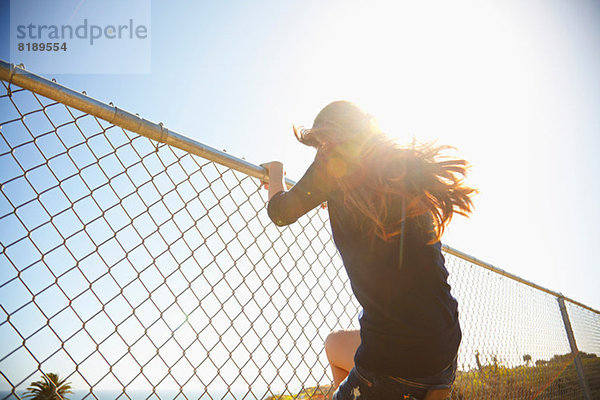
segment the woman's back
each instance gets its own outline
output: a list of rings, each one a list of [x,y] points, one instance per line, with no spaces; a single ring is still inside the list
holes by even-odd
[[[460,342],[460,329],[458,323],[457,303],[450,293],[450,287],[447,282],[448,273],[444,265],[440,241],[431,242],[433,226],[430,215],[426,214],[407,219],[402,234],[391,240],[386,240],[372,233],[371,222],[345,199],[344,191],[334,190],[328,199],[328,206],[333,237],[344,263],[354,292],[363,309],[360,320],[362,343],[355,360],[366,368],[396,376],[424,376],[437,372],[452,361]],[[365,182],[353,184],[354,190],[360,192],[360,198],[376,197],[381,195],[380,188],[366,183],[377,179],[366,172]],[[387,199],[388,218],[399,219],[402,212],[402,197],[392,196]]]

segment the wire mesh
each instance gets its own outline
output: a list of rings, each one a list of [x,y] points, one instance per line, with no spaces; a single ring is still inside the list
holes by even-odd
[[[273,226],[263,212],[265,200],[256,180],[168,146],[161,145],[24,90],[13,89],[11,95],[2,96],[2,110],[12,107],[12,115],[3,115],[0,171],[2,184],[0,206],[1,273],[0,294],[2,351],[0,361],[3,381],[19,397],[23,393],[16,389],[40,377],[41,372],[56,371],[94,398],[101,389],[121,389],[123,397],[134,397],[128,390],[137,390],[148,396],[171,390],[186,398],[204,393],[212,397],[264,397],[274,390],[291,391],[325,380],[324,340],[330,330],[350,327],[357,312],[329,234],[325,213],[315,211],[284,231]]]
[[[321,386],[323,390],[304,391],[302,397],[323,398],[331,381],[322,343],[331,330],[356,328],[358,308],[330,234],[327,212],[318,208],[283,230],[274,226],[265,214],[266,193],[261,192],[256,179],[167,145],[163,145],[4,81],[0,102],[1,139],[0,144],[0,386],[0,398],[23,398],[27,385],[52,372],[71,383],[74,392],[64,398],[155,398],[262,399],[283,394],[296,396],[307,388]],[[580,399],[582,395],[556,297],[489,271],[458,257],[446,254],[453,294],[459,301],[463,340],[459,354],[459,370],[452,399]],[[579,350],[589,355],[584,362],[590,385],[598,394],[599,314],[568,303]]]
[[[459,303],[460,320],[463,331],[463,337],[459,353],[459,370],[453,390],[453,398],[484,399],[583,399],[574,367],[571,352],[556,297],[483,268],[451,255],[446,256],[452,290]]]

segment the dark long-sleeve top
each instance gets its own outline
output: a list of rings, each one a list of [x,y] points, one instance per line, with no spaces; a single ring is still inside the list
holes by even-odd
[[[405,223],[402,259],[400,264],[400,237],[387,241],[380,238],[367,229],[364,216],[349,204],[344,204],[344,195],[332,175],[346,174],[346,179],[354,180],[353,190],[362,190],[365,196],[374,195],[377,189],[367,172],[356,173],[342,161],[317,156],[299,182],[287,192],[282,191],[274,195],[268,203],[268,215],[275,224],[282,226],[293,223],[300,217],[323,202],[327,201],[333,238],[347,271],[353,292],[363,309],[359,317],[361,342],[355,357],[355,363],[366,369],[392,376],[410,378],[425,377],[439,372],[451,363],[457,353],[461,338],[461,332],[458,320],[457,301],[452,297],[447,279],[448,275],[440,242],[429,244],[431,236],[423,227],[423,220],[409,219]],[[388,205],[390,210],[399,209],[397,203]]]

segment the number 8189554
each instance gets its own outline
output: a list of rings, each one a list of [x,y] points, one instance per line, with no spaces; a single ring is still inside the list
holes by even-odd
[[[37,51],[41,52],[48,51],[66,51],[67,47],[66,42],[60,43],[56,42],[54,43],[48,42],[46,43],[28,42],[26,43],[18,43],[17,47],[19,51]]]

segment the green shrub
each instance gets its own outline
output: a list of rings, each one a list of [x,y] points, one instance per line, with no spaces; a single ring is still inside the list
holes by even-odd
[[[525,365],[510,368],[502,365],[496,357],[492,357],[492,363],[488,365],[479,365],[479,369],[467,371],[458,371],[452,392],[451,400],[483,399],[522,400],[559,400],[582,399],[582,394],[578,377],[571,354],[556,355],[549,360],[537,360],[533,366],[530,357],[524,357]],[[580,352],[580,356],[593,399],[600,399],[600,358],[593,354]],[[331,385],[324,385],[315,387],[306,388],[296,395],[275,395],[263,400],[330,400],[333,393]]]

